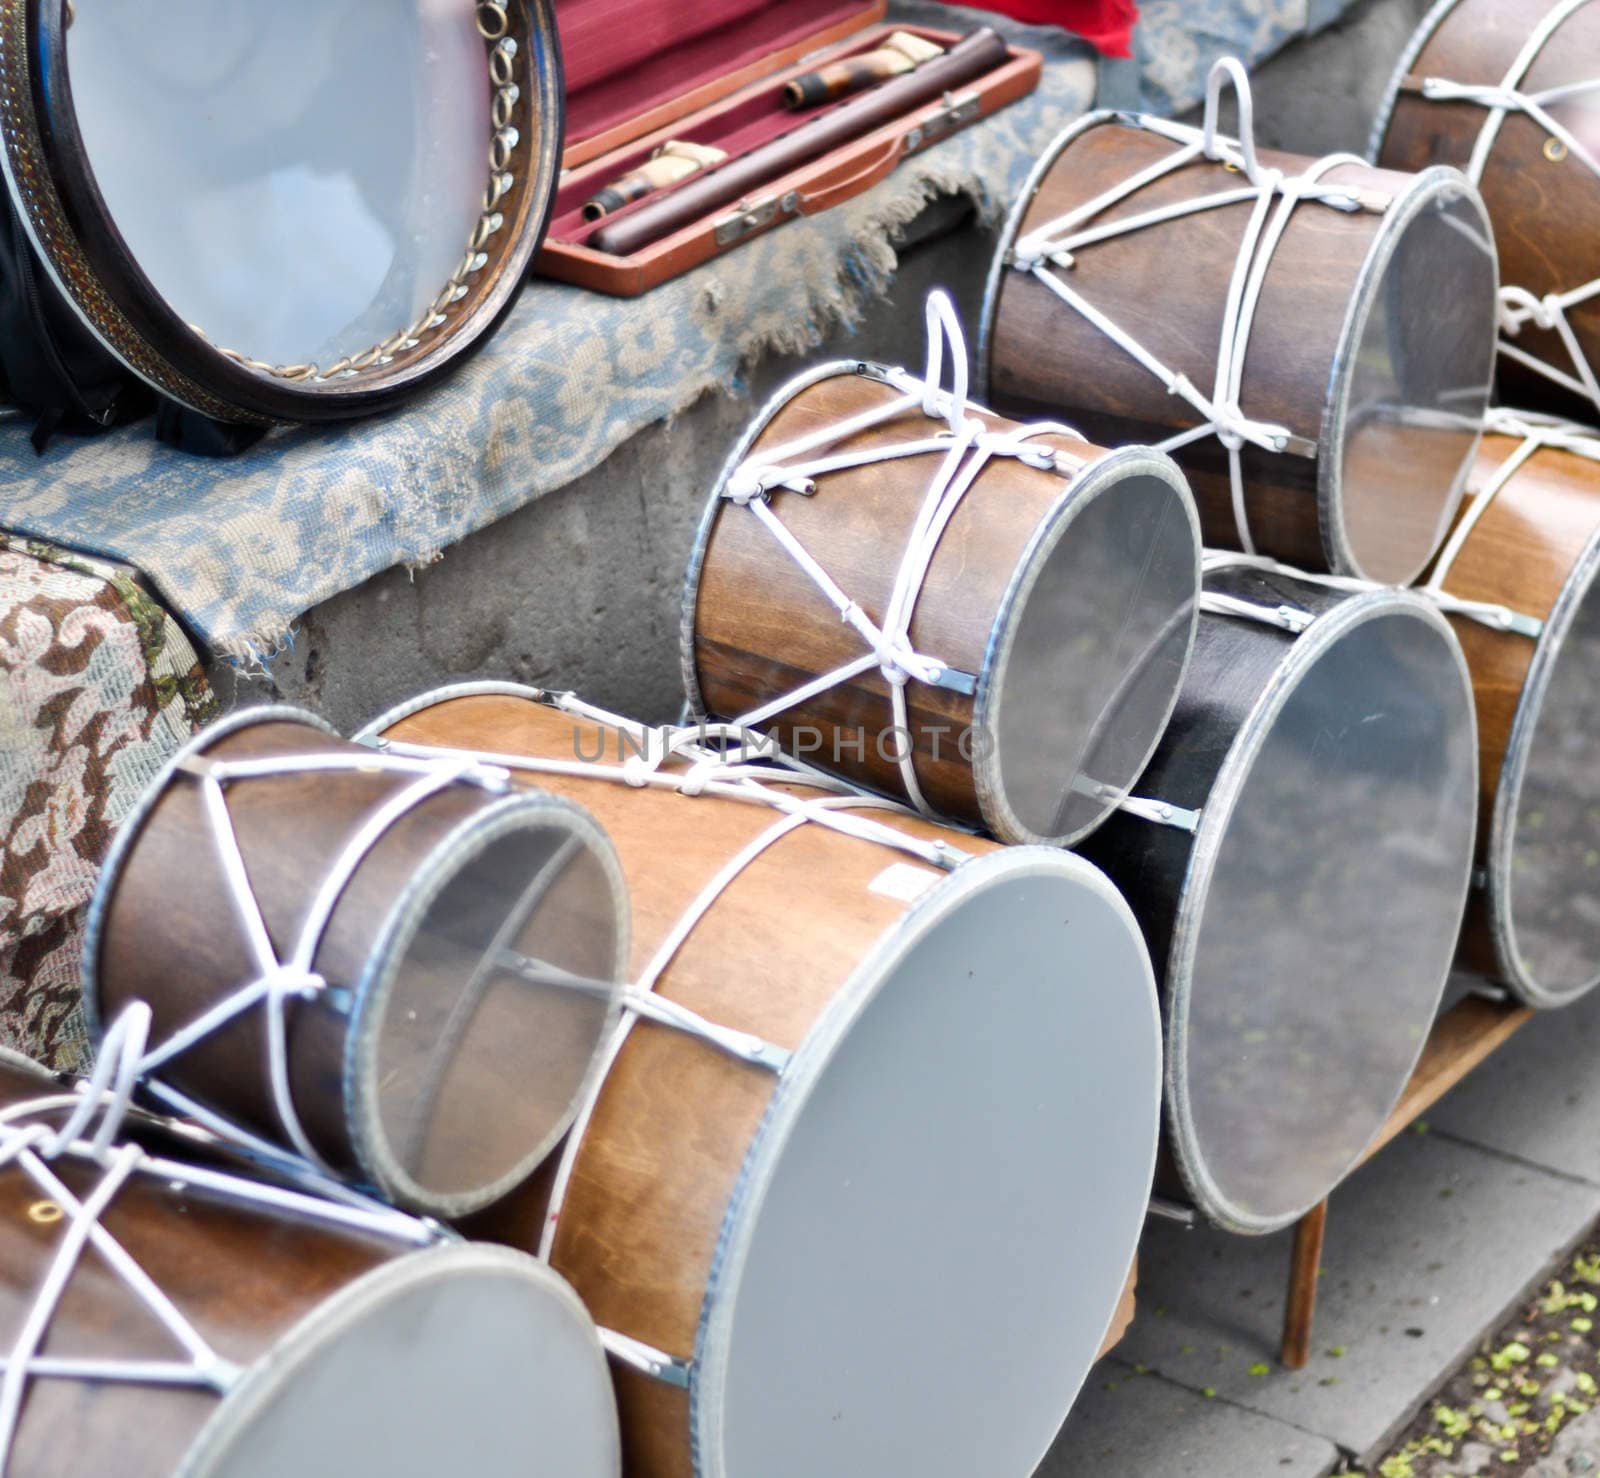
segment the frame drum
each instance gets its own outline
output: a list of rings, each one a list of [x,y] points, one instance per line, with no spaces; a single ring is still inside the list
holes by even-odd
[[[1435,1017],[1455,950],[1472,864],[1477,779],[1473,693],[1459,644],[1439,611],[1415,593],[1376,587],[1340,591],[1240,557],[1219,556],[1208,575],[1194,659],[1172,726],[1140,784],[1142,794],[1082,849],[1123,888],[1146,932],[1165,996],[1168,1157],[1194,1205],[1217,1225],[1242,1233],[1268,1233],[1298,1220],[1354,1168],[1409,1079]]]
[[[1433,163],[1456,165],[1480,188],[1494,228],[1502,274],[1499,381],[1503,400],[1596,418],[1600,405],[1600,148],[1600,5],[1580,0],[1442,0],[1428,14],[1401,57],[1373,131],[1370,154],[1388,169],[1419,169]]]
[[[1491,412],[1469,486],[1469,502],[1425,589],[1449,612],[1472,672],[1477,698],[1480,745],[1479,881],[1469,908],[1462,963],[1509,986],[1525,1003],[1543,1007],[1564,1005],[1600,983],[1600,684],[1600,587],[1600,438],[1573,425],[1498,410]]]
[[[91,1035],[132,1000],[154,1009],[154,1044],[139,1068],[149,1092],[225,1135],[246,1135],[375,1188],[388,1200],[440,1216],[467,1215],[524,1181],[562,1138],[598,1065],[598,1048],[616,1021],[615,985],[582,996],[524,981],[496,963],[507,946],[594,981],[618,981],[627,955],[627,894],[610,843],[580,808],[551,796],[510,790],[504,771],[381,759],[293,709],[252,709],[203,731],[175,757],[119,832],[91,906],[85,950],[84,999]]]
[[[552,0],[158,0],[101,6],[62,0],[0,0],[0,141],[11,212],[33,248],[33,289],[48,296],[46,317],[77,323],[103,358],[192,409],[231,422],[323,421],[387,410],[432,381],[485,340],[509,308],[544,231],[558,175],[561,128],[560,61]],[[115,417],[113,404],[86,407],[89,420]]]
[[[1203,129],[1151,117],[1098,112],[1077,121],[1047,150],[1013,210],[990,274],[981,357],[992,402],[1007,414],[1061,414],[1099,443],[1149,442],[1174,451],[1194,490],[1207,546],[1255,551],[1298,566],[1400,583],[1418,576],[1441,544],[1458,504],[1492,377],[1496,263],[1483,203],[1459,172],[1440,168],[1413,175],[1376,170],[1350,154],[1315,160],[1254,147],[1249,87],[1240,63],[1226,58],[1212,70]],[[1236,143],[1216,132],[1222,85],[1231,79],[1239,98],[1241,137]]]
[[[481,1217],[475,1230],[541,1249],[634,1359],[617,1367],[626,1469],[641,1478],[762,1474],[762,1478],[1027,1477],[1045,1453],[1100,1347],[1125,1283],[1147,1206],[1159,1117],[1159,1025],[1147,953],[1130,912],[1096,868],[1066,852],[962,837],[835,782],[712,752],[695,729],[653,731],[533,690],[486,686],[428,696],[371,726],[391,754],[480,749],[594,808],[616,839],[636,909],[632,1029],[614,1038],[614,1062],[552,1180]]]
[[[471,1450],[475,1472],[520,1473],[534,1465],[564,1478],[619,1478],[620,1456],[614,1397],[596,1329],[571,1289],[549,1269],[511,1250],[472,1245],[377,1203],[339,1204],[169,1155],[167,1137],[146,1128],[137,1141],[101,1143],[88,1124],[72,1135],[69,1114],[87,1102],[19,1058],[0,1055],[0,1442],[0,1471],[17,1478],[262,1478],[337,1473],[343,1478],[431,1478],[460,1470],[462,1451]]]
[[[1019,426],[967,403],[965,352],[948,298],[929,299],[930,362],[924,377],[863,362],[825,364],[790,383],[764,411],[737,448],[704,512],[683,598],[683,669],[693,711],[764,729],[800,757],[875,790],[1011,842],[1069,844],[1090,831],[1123,797],[1147,761],[1171,713],[1193,641],[1200,566],[1199,522],[1183,476],[1168,456],[1139,447],[1103,452],[1061,425]],[[944,341],[955,359],[955,391],[940,388]]]

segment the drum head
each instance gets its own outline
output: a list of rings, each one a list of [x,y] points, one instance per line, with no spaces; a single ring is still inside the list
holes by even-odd
[[[1500,962],[1510,984],[1530,1003],[1545,1006],[1565,1004],[1600,982],[1600,687],[1593,676],[1600,668],[1600,542],[1598,536],[1586,549],[1547,622],[1509,739],[1491,836],[1491,908]]]
[[[1432,169],[1419,176],[1414,187],[1391,203],[1359,284],[1343,339],[1323,445],[1337,449],[1321,463],[1323,538],[1340,571],[1387,583],[1407,583],[1420,573],[1437,549],[1457,509],[1474,454],[1493,372],[1498,274],[1489,224],[1478,196],[1454,170]]]
[[[977,702],[979,793],[985,816],[1002,839],[1071,844],[1097,825],[1127,792],[1149,759],[1172,713],[1192,649],[1200,574],[1200,534],[1197,514],[1183,476],[1169,458],[1140,448],[1104,456],[1081,475],[1023,563],[1001,618],[995,660]]]
[[[540,1472],[575,1478],[615,1478],[622,1470],[614,1393],[596,1332],[575,1295],[550,1271],[519,1254],[479,1247],[457,1247],[403,1257],[352,1285],[288,1334],[223,1402],[180,1471],[180,1478],[281,1478],[290,1474],[340,1474],[344,1478],[427,1478],[464,1470],[493,1474]]]
[[[155,0],[106,6],[30,3],[28,45],[0,51],[0,80],[34,107],[1,142],[14,205],[56,287],[128,370],[203,412],[259,420],[319,420],[391,406],[484,338],[509,305],[541,235],[558,173],[559,68],[550,0],[280,0]]]
[[[1458,642],[1439,614],[1408,593],[1384,591],[1353,597],[1319,618],[1295,644],[1242,728],[1205,804],[1174,933],[1168,975],[1170,1112],[1179,1167],[1199,1207],[1218,1224],[1243,1232],[1268,1232],[1299,1219],[1353,1168],[1397,1101],[1432,1026],[1457,941],[1474,849],[1477,775],[1473,693]]]
[[[1148,958],[1132,915],[1105,877],[1082,859],[1045,849],[1013,848],[966,863],[925,897],[860,968],[790,1064],[745,1165],[705,1304],[692,1395],[698,1474],[710,1478],[759,1473],[764,1478],[880,1478],[889,1472],[941,1478],[1031,1473],[1048,1448],[1102,1342],[1124,1286],[1146,1210],[1159,1120],[1159,1025]]]
[[[432,856],[391,918],[352,1030],[346,1092],[355,1099],[359,1152],[380,1188],[404,1204],[454,1218],[491,1203],[532,1173],[564,1134],[598,1065],[599,1046],[616,1019],[616,989],[627,955],[627,892],[608,839],[580,808],[552,797],[519,794],[474,818]]]

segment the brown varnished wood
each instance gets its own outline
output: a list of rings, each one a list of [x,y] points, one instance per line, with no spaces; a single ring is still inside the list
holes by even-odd
[[[771,1073],[733,1060],[677,1032],[640,1021],[608,1077],[577,1159],[551,1262],[577,1289],[598,1322],[684,1359],[692,1357],[717,1242],[745,1155],[775,1089]],[[726,889],[662,975],[657,990],[714,1021],[795,1049],[868,952],[893,928],[910,905],[868,890],[885,868],[909,858],[880,846],[808,824],[770,847]],[[614,839],[633,902],[633,970],[639,972],[708,881],[733,854],[780,818],[768,807],[626,786],[614,781],[529,772],[526,781],[574,799],[591,811]],[[401,721],[387,732],[394,741],[554,759],[593,758],[600,748],[596,730],[525,697],[481,695],[447,699]],[[621,1374],[626,1470],[643,1478],[692,1478],[685,1394]],[[474,1221],[473,1232],[529,1248],[540,1224],[545,1185]],[[946,838],[970,854],[991,851],[995,844],[950,833],[915,818],[892,816],[886,824],[924,839]],[[825,929],[799,926],[796,910],[828,921]],[[613,734],[605,758],[614,763],[619,750]]]
[[[1021,416],[1059,415],[1102,444],[1154,443],[1201,424],[1193,408],[1030,273],[1004,271],[988,342],[990,398],[999,408]],[[1322,461],[1336,452],[1324,414],[1342,332],[1361,269],[1384,222],[1380,213],[1304,207],[1295,209],[1266,273],[1248,345],[1239,400],[1245,414],[1319,443]],[[1248,204],[1207,210],[1085,247],[1065,277],[1074,290],[1208,396],[1215,384],[1227,288],[1249,220]],[[1330,569],[1318,514],[1318,460],[1245,446],[1242,454],[1250,527],[1257,549],[1303,569]],[[1177,145],[1147,130],[1108,120],[1077,135],[1049,167],[1022,219],[1019,235],[1046,225],[1173,153]],[[1173,453],[1192,483],[1207,545],[1239,548],[1226,452],[1213,437]],[[1238,187],[1244,176],[1201,159],[1154,181],[1095,218],[1106,223]],[[1378,508],[1361,510],[1365,530],[1412,542],[1432,539],[1437,500],[1414,504],[1397,488]],[[1406,175],[1342,164],[1323,178],[1396,199],[1412,183]],[[1262,149],[1262,165],[1299,175],[1311,160]],[[1374,578],[1404,578],[1414,570],[1371,571]],[[1355,452],[1380,459],[1385,449],[1357,445]]]
[[[100,1221],[221,1356],[245,1367],[260,1361],[294,1325],[343,1287],[397,1255],[396,1247],[366,1236],[135,1175],[109,1206]],[[219,1405],[216,1395],[195,1389],[53,1379],[29,1382],[8,1472],[9,1478],[168,1478]],[[52,1319],[44,1353],[60,1356],[181,1361],[182,1349],[92,1247],[83,1256]],[[47,1198],[19,1168],[9,1165],[0,1169],[0,1326],[9,1339],[21,1326],[65,1229],[66,1223],[40,1224],[28,1210]],[[0,1063],[0,1109],[61,1091],[53,1085]],[[75,1196],[90,1194],[100,1175],[79,1161],[60,1161],[53,1167]]]
[[[867,653],[860,635],[841,619],[816,585],[749,510],[725,502],[710,533],[694,613],[694,657],[702,701],[709,713],[733,719]],[[1066,490],[1061,476],[998,458],[982,470],[939,541],[909,628],[913,647],[970,674],[980,674],[1006,591],[1028,545]],[[777,491],[772,509],[848,595],[876,621],[884,617],[903,550],[941,459],[926,455],[826,474],[811,497]],[[903,797],[888,684],[877,667],[763,724],[789,749],[866,787]],[[930,804],[941,813],[975,825],[983,824],[970,759],[964,758],[957,737],[974,724],[974,698],[913,682],[906,687],[918,780]],[[750,458],[894,400],[899,392],[877,380],[841,373],[801,391],[781,409],[751,447]],[[939,429],[918,411],[865,431],[827,451],[857,451],[930,436]],[[1043,436],[1037,440],[1085,463],[1102,453],[1070,438]],[[863,731],[865,758],[858,761],[850,744]],[[989,425],[1003,430],[1016,424],[985,413]]]
[[[122,868],[107,883],[106,914],[95,965],[97,1016],[107,1022],[131,1001],[146,1000],[154,1011],[152,1042],[159,1043],[258,976],[205,812],[199,782],[179,774],[168,783],[135,834]],[[303,773],[246,781],[227,787],[229,810],[256,899],[280,961],[287,959],[323,879],[364,818],[415,777],[370,773]],[[501,799],[477,786],[457,784],[433,795],[398,820],[365,856],[333,911],[313,966],[332,987],[355,992],[377,955],[381,932],[422,862],[452,831]],[[345,1059],[352,1022],[322,999],[286,1004],[290,1082],[298,1115],[318,1153],[339,1171],[358,1176],[366,1171],[346,1104]],[[266,1012],[258,1007],[243,1014],[161,1068],[161,1078],[278,1143],[288,1143],[274,1111],[268,1072]],[[505,1094],[539,1094],[541,1052],[594,1051],[593,1037],[579,1043],[559,1009],[534,1029],[472,1055],[473,1069],[499,1081]],[[205,753],[218,760],[368,752],[306,724],[272,719],[217,738]],[[431,1039],[421,1030],[385,1034],[386,1096],[428,1075]],[[445,970],[434,970],[438,985],[417,1006],[444,1019],[466,981]],[[469,1144],[475,1127],[456,1125]],[[611,963],[597,958],[591,966],[603,973]],[[596,919],[596,937],[611,923]]]
[[[1497,493],[1450,566],[1443,586],[1449,593],[1468,600],[1488,602],[1543,619],[1549,615],[1585,547],[1600,529],[1600,466],[1584,457],[1546,446],[1535,452]],[[1536,648],[1534,640],[1458,616],[1450,616],[1472,673],[1478,720],[1480,784],[1478,866],[1485,865],[1510,734]],[[1496,979],[1501,975],[1488,925],[1485,889],[1473,889],[1463,939],[1463,963]],[[1468,482],[1469,493],[1484,487],[1521,444],[1520,438],[1492,433],[1484,436]]]
[[[1553,161],[1543,153],[1549,134],[1526,114],[1508,113],[1485,163],[1479,186],[1493,222],[1502,282],[1527,289],[1537,297],[1578,287],[1600,276],[1600,180],[1573,154]],[[1418,169],[1434,162],[1466,168],[1489,113],[1483,106],[1463,101],[1430,102],[1416,90],[1422,78],[1434,77],[1458,83],[1500,85],[1534,29],[1553,8],[1552,0],[1459,0],[1429,34],[1398,92],[1379,155],[1380,163],[1393,169]],[[1518,87],[1531,94],[1596,77],[1600,45],[1600,10],[1586,5],[1568,15],[1536,57]],[[1503,358],[1498,369],[1502,392],[1508,401],[1593,418],[1594,409],[1538,374]],[[1570,357],[1556,333],[1529,324],[1513,342],[1566,373],[1574,373]],[[1600,299],[1592,299],[1567,313],[1590,364],[1600,365]],[[1594,106],[1595,93],[1573,105],[1552,107],[1552,114],[1594,149],[1600,145],[1593,123],[1585,126],[1581,109]]]
[[[1292,1370],[1303,1369],[1309,1361],[1310,1343],[1316,1305],[1328,1209],[1328,1202],[1324,1200],[1311,1210],[1295,1227],[1291,1260],[1291,1268],[1280,1360],[1285,1367]]]

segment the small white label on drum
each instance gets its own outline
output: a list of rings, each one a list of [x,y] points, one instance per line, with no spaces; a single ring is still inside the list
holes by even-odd
[[[870,891],[904,902],[914,901],[936,884],[944,874],[936,870],[901,862],[889,866],[868,884]]]

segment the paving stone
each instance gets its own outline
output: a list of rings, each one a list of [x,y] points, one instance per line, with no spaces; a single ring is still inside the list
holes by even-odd
[[[1358,1455],[1370,1455],[1403,1426],[1420,1403],[1530,1285],[1576,1243],[1600,1210],[1600,1190],[1431,1134],[1405,1134],[1356,1175],[1332,1199],[1313,1358],[1306,1371],[1288,1372],[1276,1363],[1290,1248],[1288,1233],[1265,1239],[1238,1238],[1203,1228],[1188,1232],[1169,1223],[1152,1223],[1141,1251],[1140,1314],[1117,1354],[1181,1383],[1327,1438]]]
[[[1539,1015],[1434,1108],[1427,1119],[1435,1129],[1600,1184],[1600,1137],[1593,1129],[1600,1114],[1600,1075],[1595,1072],[1600,1056],[1600,992],[1560,1011]]]
[[[1114,1358],[1104,1362],[1093,1375],[1052,1451],[1035,1478],[1320,1478],[1331,1471],[1340,1455],[1332,1443],[1221,1400],[1210,1399],[1152,1374],[1138,1374]]]

